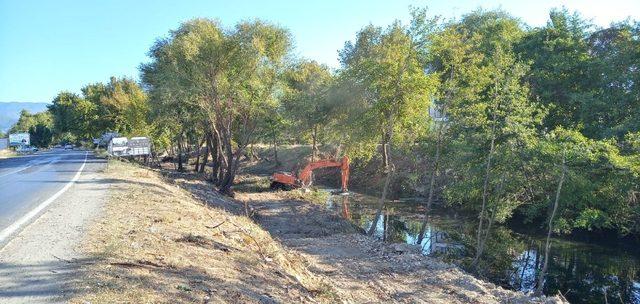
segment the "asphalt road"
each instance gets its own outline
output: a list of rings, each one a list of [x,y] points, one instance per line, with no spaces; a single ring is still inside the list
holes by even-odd
[[[81,245],[92,225],[102,212],[103,207],[107,200],[110,186],[114,181],[106,177],[103,170],[106,164],[105,160],[95,158],[91,152],[55,150],[17,158],[0,160],[0,303],[15,304],[66,303],[71,296],[78,293],[84,277],[82,271],[84,263],[91,263],[91,258],[82,251]]]
[[[83,151],[58,149],[14,158],[0,159],[0,247],[11,237],[5,232],[17,233],[21,227],[17,227],[16,223],[26,219],[31,220],[35,219],[34,210],[41,214],[47,208],[38,211],[38,207],[42,208],[43,203],[52,198],[71,182],[85,163],[103,162],[103,160],[95,159],[90,152]],[[24,226],[28,221],[19,226]]]

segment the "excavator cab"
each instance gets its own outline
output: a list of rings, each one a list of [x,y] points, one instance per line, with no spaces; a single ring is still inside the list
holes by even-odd
[[[271,177],[271,189],[276,190],[290,190],[296,188],[305,188],[311,185],[312,177],[312,172],[317,169],[321,168],[338,167],[341,171],[341,188],[342,192],[348,192],[349,166],[349,158],[345,156],[340,160],[320,160],[308,163],[297,175],[296,172],[276,172]]]

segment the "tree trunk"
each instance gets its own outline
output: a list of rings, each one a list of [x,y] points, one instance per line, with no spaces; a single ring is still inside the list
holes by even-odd
[[[553,227],[553,222],[558,208],[560,196],[566,173],[566,157],[563,151],[562,166],[562,172],[558,184],[556,191],[555,199],[550,217],[549,217],[547,237],[546,238],[544,260],[543,266],[541,271],[539,274],[535,295],[539,296],[543,294],[544,279],[547,270],[549,257],[550,245],[550,238],[552,233]]]
[[[278,154],[277,142],[277,138],[274,132],[273,139],[273,143],[274,157],[274,161],[277,167],[279,165]]]
[[[230,128],[227,126],[222,125],[220,128],[219,137],[222,149],[221,154],[225,162],[224,167],[224,173],[222,176],[219,186],[219,191],[226,195],[232,195],[231,191],[231,187],[235,174],[235,170],[239,161],[239,159],[242,154],[240,147],[237,148],[234,154],[231,137],[232,135]]]
[[[480,213],[477,234],[477,241],[476,254],[472,263],[472,267],[476,266],[482,253],[481,235],[485,218],[486,207],[488,199],[488,190],[489,184],[492,159],[495,147],[495,122],[492,128],[492,136],[490,144],[490,148],[487,159],[485,171],[485,175],[483,185],[483,190],[481,211]]]
[[[200,167],[198,171],[200,173],[204,173],[205,171],[206,166],[211,149],[210,148],[210,141],[209,136],[206,136],[205,143],[205,152],[202,163],[201,162]]]
[[[492,225],[494,223],[495,219],[495,206],[493,209],[486,213],[490,214],[489,218],[488,219],[488,224],[485,230],[483,235],[479,241],[477,251],[477,255],[478,259],[474,259],[472,266],[477,267],[477,263],[479,262],[479,257],[482,256],[485,246],[486,248],[486,243],[489,238]]]
[[[439,167],[439,162],[441,146],[442,126],[438,130],[438,136],[436,144],[436,151],[434,159],[433,166],[430,178],[430,183],[429,192],[427,200],[427,206],[425,212],[425,217],[418,237],[417,244],[421,244],[423,240],[425,231],[428,224],[428,221],[431,210],[435,188],[435,182],[437,174]]]
[[[388,139],[386,135],[387,134],[383,134],[382,149],[381,154],[382,152],[382,165],[385,170],[389,167],[389,158],[388,143]]]
[[[253,161],[257,160],[259,159],[255,152],[254,148],[254,144],[252,142],[250,145],[250,151],[249,156],[250,154],[250,160]]]
[[[368,232],[368,235],[373,235],[375,231],[377,225],[378,219],[382,213],[384,207],[392,176],[394,168],[390,163],[389,158],[390,149],[389,148],[389,139],[392,138],[392,125],[393,124],[389,123],[387,129],[383,132],[382,137],[382,151],[383,165],[385,177],[385,182],[383,188],[382,194],[379,202],[376,214],[372,222],[372,224]],[[391,116],[388,120],[392,121]]]
[[[312,135],[312,156],[311,160],[312,162],[316,160],[318,152],[317,143],[317,125],[315,125],[313,126]]]
[[[214,134],[212,133],[213,134],[209,134],[209,139],[207,142],[208,148],[210,152],[212,160],[212,170],[210,176],[210,178],[211,182],[216,183],[217,181],[218,171],[220,166],[218,148],[218,144]]]
[[[379,203],[377,207],[377,211],[367,234],[371,236],[374,235],[378,222],[378,220],[382,213],[385,203],[392,175],[392,170],[388,169],[385,173],[386,177],[385,176],[385,181],[381,197],[379,201]]]
[[[170,146],[170,155],[172,155],[174,157],[176,156],[175,149],[174,145],[172,143]],[[177,171],[177,167],[176,163],[175,158],[172,161],[172,163],[175,171],[176,169]]]
[[[233,160],[228,164],[228,168],[224,180],[220,186],[219,191],[224,194],[234,196],[231,190],[231,186],[232,186],[240,163],[240,159],[242,154],[242,149],[236,151],[235,155],[233,155],[229,158]]]
[[[184,170],[183,165],[183,151],[182,138],[182,134],[179,138],[178,143],[178,166],[177,170],[181,172]]]
[[[483,253],[486,246],[486,243],[489,238],[492,225],[495,220],[497,205],[499,203],[502,196],[503,192],[502,192],[505,179],[504,175],[500,178],[500,182],[497,193],[495,198],[496,202],[492,207],[486,213],[490,215],[488,218],[488,225],[484,231],[484,235],[480,238],[482,233],[477,236],[480,237],[477,245],[477,259],[474,259],[472,266],[476,267],[479,260]]]
[[[201,149],[206,139],[206,134],[199,143],[199,144],[196,148],[196,160],[194,166],[194,172],[198,172],[199,171],[200,163]]]
[[[388,209],[383,218],[383,242],[387,242],[388,240],[388,232],[389,218],[389,214]]]

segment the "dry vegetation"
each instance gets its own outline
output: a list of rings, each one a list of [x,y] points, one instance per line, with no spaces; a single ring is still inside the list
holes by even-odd
[[[7,149],[3,150],[0,150],[0,159],[13,157],[17,156],[17,153],[11,150]]]
[[[246,217],[236,215],[218,208],[209,207],[194,199],[191,194],[180,188],[164,181],[158,173],[131,165],[111,161],[106,173],[115,180],[112,195],[105,216],[92,229],[85,248],[96,260],[86,266],[83,290],[72,302],[110,303],[114,302],[137,303],[220,303],[233,302],[237,303],[302,302],[332,302],[333,293],[328,283],[308,271],[300,255],[284,248],[265,231]]]
[[[421,255],[409,246],[383,244],[361,234],[358,228],[326,210],[322,205],[305,203],[306,193],[266,192],[264,178],[244,175],[236,190],[236,200],[225,199],[212,191],[210,185],[190,174],[166,172],[164,178],[160,173],[132,165],[112,161],[105,173],[113,180],[112,197],[104,217],[93,227],[84,249],[93,258],[84,267],[82,283],[72,303],[289,303],[293,302],[332,303],[396,302],[417,303],[530,303],[532,298],[475,279],[452,266]],[[556,298],[546,298],[536,302],[555,302]]]

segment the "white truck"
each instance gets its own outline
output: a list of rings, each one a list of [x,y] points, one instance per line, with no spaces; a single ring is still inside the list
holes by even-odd
[[[128,150],[128,155],[131,156],[145,156],[150,155],[151,150],[151,146],[150,139],[146,137],[133,137],[129,140],[128,145],[129,149]]]
[[[130,140],[125,137],[114,137],[109,140],[108,146],[108,154],[112,156],[124,157],[141,156],[147,156],[151,154],[151,142],[149,138],[145,137],[132,137]]]
[[[127,156],[129,147],[128,146],[128,139],[125,137],[114,137],[109,141],[108,148],[108,154],[114,156]]]

